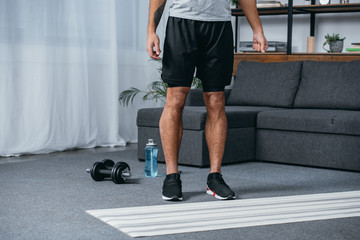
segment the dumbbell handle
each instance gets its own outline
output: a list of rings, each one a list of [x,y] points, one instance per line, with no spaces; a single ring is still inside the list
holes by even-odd
[[[110,177],[111,173],[111,170],[107,169],[101,169],[100,168],[99,173],[109,175]],[[89,174],[91,171],[91,169],[86,169],[86,170]]]
[[[100,173],[105,175],[109,175],[110,177],[111,173],[111,170],[105,169],[100,169],[99,172]]]
[[[131,173],[129,172],[123,172],[121,175],[126,178],[127,178],[131,177]]]
[[[102,169],[98,171],[102,174],[105,174],[110,176],[111,174],[111,170],[103,169]],[[128,178],[131,177],[131,173],[129,172],[123,172],[121,175],[124,177]],[[91,170],[90,169],[86,169],[87,173],[90,173]]]

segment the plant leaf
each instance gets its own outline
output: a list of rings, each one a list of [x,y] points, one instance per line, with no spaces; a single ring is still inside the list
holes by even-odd
[[[125,90],[120,93],[118,100],[120,104],[126,107],[128,106],[129,102],[133,103],[133,101],[134,97],[142,91],[136,88],[132,87],[129,89]]]

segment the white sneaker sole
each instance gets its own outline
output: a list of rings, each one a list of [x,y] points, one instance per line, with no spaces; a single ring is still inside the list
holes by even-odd
[[[229,200],[234,199],[237,197],[235,196],[222,197],[218,195],[207,187],[207,189],[206,193],[218,199],[223,200]]]
[[[162,196],[162,199],[168,201],[182,201],[183,200],[181,196],[181,198],[179,198],[175,196],[171,197],[171,198],[164,196]]]

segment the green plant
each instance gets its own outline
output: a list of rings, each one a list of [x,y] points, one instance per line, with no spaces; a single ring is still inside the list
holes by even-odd
[[[239,5],[239,0],[233,0],[231,1],[232,5],[237,6]]]
[[[155,100],[155,101],[159,100],[163,102],[165,102],[166,95],[167,91],[167,84],[162,81],[153,81],[147,88],[145,91],[140,90],[137,88],[132,87],[128,89],[121,92],[118,99],[120,105],[127,107],[130,102],[132,104],[135,97],[139,94],[144,94],[143,98],[142,96],[143,101],[150,100]],[[202,84],[200,79],[199,79],[194,76],[194,77],[191,88],[202,88]],[[158,67],[158,71],[161,75],[162,69],[162,67]],[[161,63],[161,60],[153,60],[156,61],[160,61]]]
[[[339,34],[334,34],[334,32],[331,36],[329,33],[326,35],[325,36],[325,42],[323,44],[323,49],[327,51],[328,52],[332,52],[332,51],[325,48],[326,45],[328,44],[330,46],[332,42],[341,41],[345,40],[346,37],[340,38]]]

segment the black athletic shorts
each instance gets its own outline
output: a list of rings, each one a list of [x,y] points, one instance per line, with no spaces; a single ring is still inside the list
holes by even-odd
[[[162,79],[170,87],[190,87],[192,83],[194,74],[196,67],[196,75],[202,82],[204,92],[209,92],[224,91],[224,86],[231,84],[231,79],[233,67],[233,33],[230,21],[209,22],[192,20],[173,17],[169,17],[167,24],[166,33],[164,44],[164,48],[162,74]]]

